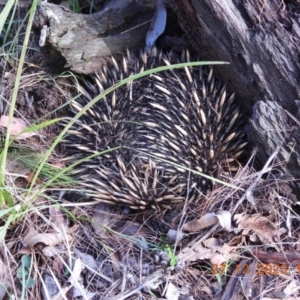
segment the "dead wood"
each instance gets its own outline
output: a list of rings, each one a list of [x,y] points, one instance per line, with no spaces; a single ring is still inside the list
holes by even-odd
[[[257,148],[261,161],[266,161],[275,150],[277,150],[278,154],[275,160],[279,164],[272,167],[283,173],[291,176],[296,179],[300,178],[300,162],[299,158],[300,148],[300,123],[297,123],[292,115],[287,113],[279,104],[273,101],[258,101],[253,108],[253,115],[249,122],[250,126],[248,135]],[[290,183],[295,193],[300,197],[300,186],[297,181],[292,183]]]
[[[281,267],[287,268],[291,265],[295,265],[300,267],[300,254],[297,252],[284,252],[280,253],[276,252],[269,252],[258,250],[256,247],[253,252],[249,251],[250,252],[245,252],[245,255],[253,257],[254,256],[260,263],[267,264],[273,264],[274,270],[269,270],[269,274],[265,274],[268,275],[278,275],[279,271],[283,272],[281,271],[283,270],[277,270],[278,274],[275,274],[275,270],[274,269],[277,267]],[[267,267],[266,270],[267,272]]]
[[[176,11],[180,25],[188,36],[191,43],[200,55],[201,59],[208,60],[217,60],[228,61],[232,65],[215,68],[231,89],[236,92],[245,108],[251,113],[253,104],[260,100],[274,100],[292,112],[295,108],[295,100],[299,99],[300,89],[299,79],[300,67],[299,55],[300,35],[300,9],[298,3],[285,5],[283,0],[252,0],[244,2],[228,0],[168,0]]]
[[[116,0],[107,5],[105,9],[97,13],[89,15],[76,14],[65,7],[44,2],[41,2],[36,16],[36,23],[40,30],[43,26],[47,26],[46,46],[50,47],[60,53],[64,58],[66,62],[66,67],[78,73],[89,74],[100,68],[103,62],[103,56],[123,52],[128,47],[133,48],[142,46],[147,31],[150,26],[153,14],[153,10],[137,4],[134,0],[122,1],[124,0]]]
[[[248,296],[251,291],[253,287],[253,283],[252,282],[255,276],[257,267],[257,261],[242,260],[239,264],[235,269],[229,281],[226,286],[225,290],[222,296],[221,300],[238,299],[245,299],[245,296]]]

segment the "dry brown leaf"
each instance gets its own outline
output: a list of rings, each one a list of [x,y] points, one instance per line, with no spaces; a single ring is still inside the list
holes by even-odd
[[[66,239],[70,242],[72,240],[72,236],[68,234],[56,233],[36,233],[35,231],[31,231],[24,237],[23,242],[24,245],[31,248],[38,244],[41,244],[49,246],[54,246],[63,242],[67,240]]]
[[[179,256],[180,259],[186,261],[190,262],[198,260],[208,259],[211,258],[214,253],[213,254],[212,249],[209,249],[204,247],[200,244],[199,244],[192,248],[189,248],[183,249],[181,254]]]
[[[215,252],[216,252],[226,255],[232,252],[233,248],[234,247],[229,246],[228,244],[224,243],[223,245],[217,246],[212,246],[211,248],[215,250]]]
[[[10,134],[10,136],[12,136],[18,135],[17,140],[18,139],[19,140],[28,138],[35,135],[37,134],[34,132],[28,132],[17,135],[20,133],[25,129],[27,128],[27,125],[23,119],[13,117],[11,121]],[[4,115],[3,114],[0,118],[0,126],[7,128],[9,121],[9,117]]]
[[[221,226],[227,230],[231,230],[231,213],[227,211],[220,211],[216,213],[208,213],[200,218],[200,219],[193,220],[186,223],[182,226],[182,230],[185,231],[192,232],[196,232],[203,229],[219,223]]]
[[[186,223],[182,226],[182,230],[185,231],[192,232],[196,232],[200,230],[211,226],[218,223],[219,222],[217,217],[216,217],[214,213],[208,213],[200,218],[200,219],[193,220]]]
[[[213,265],[219,265],[223,263],[228,262],[228,260],[233,259],[235,256],[235,254],[230,252],[234,249],[233,248],[226,244],[225,244],[221,246],[212,247],[212,250],[213,248],[215,254],[213,255],[212,255],[211,259],[210,259]]]
[[[25,178],[28,183],[32,183],[33,179],[35,175],[35,173],[31,171],[25,174],[26,177]],[[43,182],[38,178],[36,178],[35,183],[36,184],[40,184]]]
[[[235,253],[231,253],[233,248],[226,244],[222,244],[220,240],[214,238],[206,239],[203,243],[198,243],[188,248],[183,249],[181,253],[177,257],[182,261],[189,262],[193,261],[206,259],[210,259],[213,264],[218,265],[231,259],[235,257]]]
[[[237,221],[239,230],[240,229],[244,229],[243,234],[248,234],[249,230],[253,230],[260,238],[264,243],[264,239],[271,243],[278,241],[281,233],[277,228],[275,224],[271,222],[265,217],[263,217],[259,214],[254,215],[252,216],[244,214],[239,214],[235,215],[235,217],[236,222]]]
[[[233,249],[232,247],[227,244],[222,244],[222,242],[218,239],[214,238],[210,238],[204,241],[203,242],[204,246],[213,250],[212,255],[210,259],[213,265],[219,265],[225,262],[234,257],[234,254],[231,253]]]
[[[220,240],[216,238],[209,238],[203,241],[203,245],[208,248],[218,247],[222,245]]]
[[[212,265],[216,265],[218,266],[224,263],[228,262],[228,260],[233,258],[235,256],[232,254],[227,255],[221,254],[217,254],[213,255],[210,259],[210,260],[212,264]]]

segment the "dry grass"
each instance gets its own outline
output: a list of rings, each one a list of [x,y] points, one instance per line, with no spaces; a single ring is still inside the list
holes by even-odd
[[[52,196],[47,199],[42,197],[31,206],[25,199],[19,199],[21,203],[27,203],[27,209],[22,218],[22,222],[18,222],[7,231],[2,248],[2,270],[10,270],[1,275],[11,293],[20,297],[22,282],[16,275],[24,255],[30,256],[31,264],[25,275],[32,278],[35,286],[25,289],[26,296],[30,299],[73,299],[75,290],[85,299],[90,299],[92,293],[98,299],[149,299],[172,292],[193,295],[197,300],[204,296],[214,300],[218,289],[223,294],[232,275],[239,267],[239,263],[244,259],[249,267],[253,260],[259,261],[255,271],[252,275],[251,288],[260,287],[262,295],[266,297],[278,292],[292,293],[286,289],[287,284],[293,291],[293,284],[299,283],[298,264],[281,262],[279,271],[275,274],[276,263],[270,270],[271,262],[262,261],[255,251],[269,251],[269,257],[277,253],[291,253],[297,244],[299,218],[292,210],[291,205],[294,199],[285,181],[269,173],[261,180],[261,174],[250,167],[243,167],[234,177],[226,180],[240,189],[233,189],[227,186],[219,186],[197,204],[183,204],[177,207],[175,211],[145,212],[130,216],[123,216],[121,212],[101,204],[88,206],[81,203],[68,204],[64,194],[56,199]],[[182,239],[177,240],[177,247],[167,245],[163,233],[157,231],[157,223],[180,223],[184,226],[190,221],[199,220],[203,215],[225,211],[232,214],[232,220],[239,214],[263,218],[264,232],[272,234],[263,236],[253,222],[248,223],[248,230],[233,220],[232,229],[228,231],[218,224],[189,233],[185,231]],[[256,185],[251,191],[252,196],[241,203],[234,212],[235,206],[255,181]],[[36,296],[51,293],[50,282],[55,286],[54,292],[60,296]],[[174,256],[178,259],[176,265],[171,265],[170,259]],[[250,274],[238,274],[241,279]],[[289,226],[290,232],[280,230]],[[52,236],[60,234],[60,238],[55,240]],[[243,290],[244,296],[251,290]],[[34,237],[27,237],[34,231]],[[182,231],[174,227],[178,234]],[[54,204],[54,200],[60,204]],[[236,283],[235,288],[240,284]]]

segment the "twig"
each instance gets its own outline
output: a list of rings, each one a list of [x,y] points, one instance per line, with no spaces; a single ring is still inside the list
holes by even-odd
[[[257,178],[256,179],[249,187],[241,198],[236,204],[233,210],[232,215],[236,211],[239,205],[250,195],[252,195],[252,193],[254,189],[257,185],[261,179],[262,175],[270,171],[269,165],[270,165],[273,160],[277,155],[279,151],[279,147],[278,146],[266,163],[263,168],[258,174]]]
[[[160,269],[146,277],[144,283],[143,283],[137,287],[118,295],[113,297],[106,297],[102,299],[105,300],[124,300],[133,295],[141,290],[145,287],[148,287],[151,282],[154,282],[160,279],[163,275],[163,269]]]

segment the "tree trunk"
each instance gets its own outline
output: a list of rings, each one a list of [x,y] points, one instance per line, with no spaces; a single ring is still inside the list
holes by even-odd
[[[250,113],[254,103],[260,100],[274,100],[292,112],[295,108],[295,100],[299,99],[300,89],[299,79],[300,69],[299,51],[300,41],[300,26],[299,22],[300,10],[299,4],[289,4],[285,6],[283,0],[249,0],[244,2],[228,0],[169,0],[176,11],[180,25],[187,35],[193,46],[204,60],[217,60],[228,61],[231,65],[216,68],[230,88],[237,93],[244,106]]]

